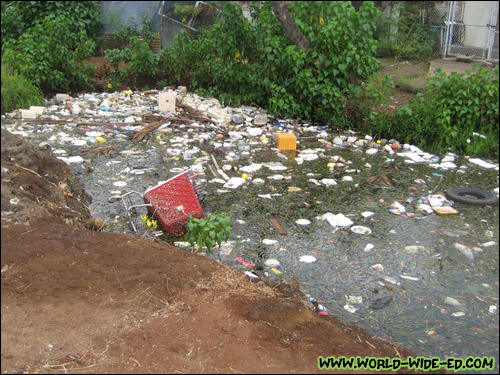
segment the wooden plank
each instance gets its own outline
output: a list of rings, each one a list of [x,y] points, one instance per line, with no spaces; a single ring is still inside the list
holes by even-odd
[[[287,235],[287,233],[276,219],[269,219],[270,222],[281,235]]]

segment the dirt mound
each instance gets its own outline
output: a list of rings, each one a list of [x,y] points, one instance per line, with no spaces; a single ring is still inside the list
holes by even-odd
[[[166,244],[117,233],[94,232],[82,228],[81,224],[88,218],[88,199],[81,185],[65,164],[2,130],[2,184],[1,293],[2,313],[1,344],[1,372],[105,373],[130,372],[250,372],[255,373],[298,372],[318,372],[317,356],[354,356],[407,357],[409,351],[372,336],[360,328],[346,325],[332,317],[319,317],[300,296],[297,281],[282,282],[271,287],[263,283],[253,283],[240,272],[199,254],[192,254]]]

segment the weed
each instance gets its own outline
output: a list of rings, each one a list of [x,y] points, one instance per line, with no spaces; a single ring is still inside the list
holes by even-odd
[[[205,247],[209,254],[216,243],[220,247],[223,241],[225,241],[229,239],[232,233],[232,229],[230,219],[224,212],[220,215],[213,214],[208,218],[203,218],[201,219],[190,216],[189,221],[186,226],[185,240],[189,242],[192,248],[196,245],[201,248]]]
[[[23,76],[13,71],[9,67],[2,65],[1,70],[2,81],[1,86],[2,113],[4,111],[9,112],[19,108],[28,108],[33,105],[36,106],[42,106],[44,103],[44,99],[40,90],[29,80]]]

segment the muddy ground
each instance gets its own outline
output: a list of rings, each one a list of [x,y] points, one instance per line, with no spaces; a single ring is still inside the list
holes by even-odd
[[[368,334],[362,329],[344,324],[333,317],[321,317],[311,310],[310,305],[302,296],[294,279],[271,286],[251,282],[240,272],[199,254],[192,254],[169,245],[124,234],[92,231],[86,228],[88,198],[66,164],[40,151],[23,140],[2,130],[2,175],[1,300],[2,306],[1,373],[26,372],[76,373],[157,372],[317,372],[317,356],[355,356],[406,357],[409,351]]]

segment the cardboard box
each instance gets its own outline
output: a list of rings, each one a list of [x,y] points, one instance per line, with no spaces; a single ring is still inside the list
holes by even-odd
[[[277,145],[278,149],[283,150],[296,150],[296,144],[297,140],[295,135],[290,133],[278,133],[276,137],[277,141]]]
[[[159,107],[159,111],[162,112],[166,112],[171,113],[175,112],[176,100],[176,93],[172,91],[164,91],[160,92],[158,97]]]

